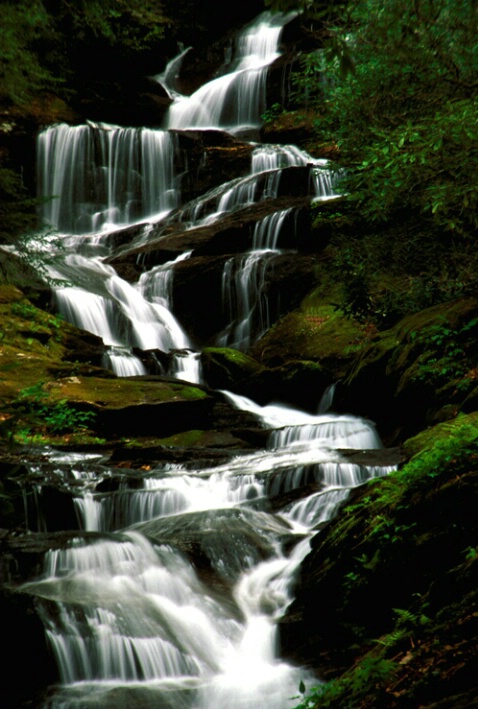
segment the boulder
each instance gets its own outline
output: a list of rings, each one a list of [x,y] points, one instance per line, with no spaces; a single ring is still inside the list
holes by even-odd
[[[452,429],[442,428],[402,471],[368,483],[355,490],[339,516],[313,538],[310,553],[303,562],[294,600],[280,624],[282,650],[286,657],[312,668],[325,680],[339,678],[335,687],[337,695],[330,703],[331,707],[344,706],[344,699],[353,692],[356,704],[360,694],[362,706],[382,705],[395,708],[413,706],[467,706],[465,699],[476,689],[472,669],[475,665],[476,623],[468,610],[476,601],[476,582],[478,571],[474,541],[477,530],[475,510],[478,487],[478,473],[476,461],[476,431],[466,419]],[[379,662],[390,671],[379,677],[372,674]],[[360,673],[370,669],[370,680],[360,686]]]

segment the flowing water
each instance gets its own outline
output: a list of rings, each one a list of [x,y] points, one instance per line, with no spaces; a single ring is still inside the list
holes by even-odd
[[[354,465],[341,458],[340,449],[368,449],[382,446],[372,422],[333,413],[333,389],[324,392],[316,416],[277,403],[262,408],[248,398],[222,392],[230,404],[255,416],[269,435],[264,449],[236,456],[216,467],[167,465],[134,475],[109,467],[100,460],[50,453],[51,477],[70,495],[79,533],[69,548],[47,552],[41,575],[23,588],[37,597],[49,642],[57,662],[60,682],[45,702],[44,709],[153,707],[166,709],[283,709],[294,706],[299,683],[313,681],[306,669],[293,666],[280,658],[277,622],[291,604],[298,570],[320,525],[335,515],[353,487],[389,472],[391,468]],[[232,131],[260,123],[267,68],[277,55],[281,28],[292,17],[264,15],[239,34],[235,56],[220,76],[189,97],[179,96],[173,82],[184,52],[159,77],[174,98],[165,130],[134,129],[97,125],[51,127],[38,137],[39,183],[44,195],[58,195],[44,207],[43,219],[59,232],[65,250],[56,255],[52,275],[67,282],[54,288],[58,310],[72,323],[102,337],[106,347],[105,364],[121,376],[147,373],[137,351],[159,351],[171,356],[170,376],[202,382],[200,355],[174,314],[172,287],[176,262],[192,255],[185,251],[178,259],[146,271],[135,285],[125,282],[103,259],[111,253],[110,228],[143,222],[142,239],[148,238],[149,224],[180,224],[189,229],[245,205],[274,197],[284,167],[310,165],[310,198],[326,198],[334,194],[334,179],[324,161],[315,161],[294,146],[255,146],[249,175],[215,189],[186,206],[181,203],[180,184],[174,172],[175,141],[168,128],[218,127]],[[286,229],[290,241],[296,228],[294,210],[282,210],[257,222],[251,251],[231,258],[224,266],[222,298],[229,325],[217,341],[246,350],[272,323],[274,305],[264,295],[266,275],[283,250],[280,239]],[[49,531],[42,482],[32,489],[29,524],[32,530]],[[313,485],[313,494],[300,495],[301,487]]]
[[[264,13],[238,35],[233,60],[227,65],[220,69],[220,76],[200,88],[191,97],[177,97],[169,112],[168,121],[168,128],[221,128],[231,131],[260,126],[261,116],[265,110],[267,67],[279,56],[278,45],[282,29],[285,23],[295,17],[295,12],[286,16]]]
[[[57,455],[55,475],[72,493],[80,530],[101,533],[92,541],[80,534],[68,549],[47,552],[42,576],[23,588],[38,597],[48,638],[57,661],[62,684],[44,706],[66,708],[135,706],[204,709],[214,706],[226,709],[285,709],[292,706],[300,681],[310,682],[308,670],[285,663],[278,655],[277,623],[292,600],[296,574],[319,524],[334,516],[352,488],[372,478],[387,474],[391,468],[353,465],[342,460],[336,447],[364,449],[381,445],[371,423],[354,417],[325,414],[314,416],[283,406],[259,407],[250,400],[226,394],[237,406],[254,412],[271,431],[267,449],[234,457],[228,462],[210,469],[166,465],[145,475],[124,476],[114,492],[103,492],[103,481],[119,473],[104,467],[101,475],[75,471],[75,461]],[[280,506],[280,496],[314,482],[316,492]],[[36,495],[38,512],[42,505],[41,484]],[[47,530],[49,525],[43,518],[33,524]],[[278,510],[270,511],[273,500],[279,501]]]

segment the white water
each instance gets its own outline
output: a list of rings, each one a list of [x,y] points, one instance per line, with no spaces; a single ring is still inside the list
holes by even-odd
[[[92,233],[108,227],[131,223],[158,213],[167,212],[177,205],[178,198],[173,169],[175,146],[174,136],[166,131],[92,124],[76,126],[61,124],[48,128],[39,134],[37,152],[38,174],[38,186],[41,196],[54,197],[43,205],[41,217],[44,222],[59,231],[74,234]]]
[[[256,223],[253,236],[253,247],[251,251],[243,255],[233,257],[225,263],[222,280],[222,291],[223,307],[230,323],[227,328],[217,339],[217,345],[231,347],[241,350],[246,350],[265,333],[272,323],[270,312],[274,308],[267,296],[265,286],[267,271],[272,268],[274,258],[282,253],[277,246],[284,223],[292,210],[288,209],[273,213]]]
[[[277,622],[291,602],[296,574],[308,550],[314,526],[333,517],[353,486],[389,472],[390,468],[372,468],[345,463],[333,449],[338,441],[346,447],[367,448],[371,437],[380,445],[371,423],[351,417],[328,416],[328,432],[309,444],[280,446],[240,456],[213,468],[187,470],[175,466],[127,479],[117,493],[96,493],[94,477],[75,474],[74,494],[83,529],[111,533],[108,537],[88,542],[80,537],[67,549],[47,553],[42,576],[22,589],[55,603],[58,612],[51,614],[46,605],[43,611],[47,635],[58,664],[62,685],[45,707],[76,708],[90,706],[117,707],[132,696],[143,707],[170,707],[174,709],[206,709],[212,706],[231,709],[286,709],[292,706],[299,682],[312,680],[306,668],[294,667],[278,658]],[[256,412],[267,427],[273,422],[297,427],[310,417],[303,412],[279,406],[259,407],[245,398],[233,397],[236,405]],[[226,582],[224,587],[209,588],[181,550],[181,539],[188,549],[192,538],[210,561],[212,578]],[[313,480],[319,491],[270,513],[268,502]],[[296,536],[297,542],[292,552],[284,553],[282,543]],[[56,475],[70,475],[76,464],[74,459],[63,470],[60,464]]]
[[[59,231],[63,250],[56,250],[52,240],[50,248],[55,260],[49,275],[66,283],[54,291],[57,309],[68,321],[101,337],[106,347],[103,364],[120,376],[137,376],[147,373],[144,361],[133,349],[170,354],[169,375],[197,383],[202,382],[200,357],[173,313],[172,284],[176,261],[189,256],[187,251],[173,261],[145,272],[134,287],[125,282],[103,260],[111,254],[111,230],[148,220],[167,227],[179,222],[190,228],[215,221],[233,210],[277,196],[284,167],[311,167],[309,191],[311,198],[326,199],[334,195],[334,176],[327,168],[326,161],[313,159],[295,146],[256,146],[252,154],[250,174],[217,188],[175,211],[181,200],[178,177],[174,171],[176,139],[168,130],[139,129],[89,123],[83,126],[54,125],[41,133],[38,140],[38,184],[40,197],[53,197],[42,208],[42,221]],[[245,113],[233,125],[259,120],[258,105],[262,102],[263,86],[268,66],[278,54],[277,47],[283,25],[294,16],[264,14],[239,34],[235,57],[222,76],[207,85],[191,99],[179,99],[172,107],[169,122],[174,129],[190,122],[191,108],[198,99],[202,110],[218,111],[217,126],[228,129],[233,127],[222,116],[225,107],[237,103]],[[267,330],[278,309],[271,306],[264,292],[265,279],[279,249],[271,246],[271,238],[258,241],[255,235],[252,252],[233,258],[225,267],[223,299],[229,325],[225,331],[217,334],[217,342],[245,350]],[[183,52],[157,77],[174,94],[175,81],[181,65]],[[274,240],[284,216],[280,211],[263,221]],[[147,240],[150,228],[143,222],[141,239]]]
[[[163,72],[154,76],[153,78],[162,85],[170,98],[180,97],[176,84],[178,79],[182,63],[186,55],[191,50],[191,46],[181,50],[178,55],[169,62]]]
[[[123,708],[134,706],[169,709],[285,709],[294,706],[299,683],[311,679],[307,670],[282,661],[278,652],[277,624],[292,600],[296,575],[318,525],[335,515],[353,487],[391,470],[345,463],[337,449],[381,447],[374,425],[356,417],[322,413],[316,416],[278,404],[261,407],[248,399],[224,392],[233,406],[254,414],[270,432],[266,449],[236,456],[217,466],[170,466],[130,474],[108,469],[96,474],[85,472],[78,459],[54,456],[55,470],[51,473],[72,496],[78,520],[78,538],[66,549],[48,552],[41,577],[23,588],[39,597],[47,635],[57,662],[61,685],[52,692],[43,709]],[[42,133],[39,140],[39,181],[43,195],[59,194],[45,209],[43,219],[64,233],[65,254],[59,254],[51,274],[71,282],[54,290],[58,308],[67,320],[101,337],[107,347],[105,363],[121,376],[144,374],[145,366],[132,349],[170,354],[172,364],[167,374],[198,382],[202,380],[200,357],[173,313],[172,285],[176,260],[149,270],[132,286],[102,260],[111,252],[109,237],[112,225],[130,224],[146,218],[169,226],[177,221],[189,229],[251,203],[277,196],[283,168],[311,165],[310,197],[326,198],[334,194],[334,179],[325,165],[292,146],[255,146],[249,175],[209,192],[169,217],[162,215],[180,204],[169,132],[99,126],[57,126]],[[260,123],[267,66],[274,60],[285,16],[275,20],[265,13],[240,35],[234,60],[219,77],[189,98],[176,96],[174,76],[180,67],[180,56],[158,77],[176,99],[169,116],[169,127],[218,127],[233,131]],[[224,270],[224,299],[230,322],[225,341],[246,349],[271,323],[268,306],[263,300],[264,275],[271,259],[280,254],[280,235],[290,215],[286,209],[257,223],[251,251],[234,258]],[[42,488],[35,487],[40,529],[48,531],[48,520],[42,510]],[[280,497],[312,483],[315,492],[293,500]],[[116,483],[107,493],[100,484],[110,479]],[[98,533],[93,539],[81,536],[83,531]]]
[[[265,84],[268,66],[279,56],[278,45],[283,26],[294,17],[295,13],[273,15],[269,13],[264,13],[252,23],[238,36],[235,53],[231,64],[223,68],[222,75],[200,88],[191,97],[177,97],[170,109],[167,121],[167,128],[220,128],[232,131],[242,128],[257,127],[261,124],[261,116],[265,109]]]

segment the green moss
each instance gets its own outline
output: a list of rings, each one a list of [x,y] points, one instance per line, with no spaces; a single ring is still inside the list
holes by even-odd
[[[23,299],[23,294],[16,286],[12,285],[0,285],[0,304],[5,304],[10,303],[17,302]]]
[[[94,362],[101,357],[101,342],[92,336],[87,336],[57,316],[49,314],[34,305],[17,289],[11,286],[1,286],[0,292],[0,396],[2,403],[0,411],[0,437],[26,444],[89,444],[98,445],[98,439],[93,432],[80,424],[88,419],[88,427],[104,435],[103,429],[112,420],[107,436],[114,435],[116,417],[128,417],[127,408],[166,404],[185,406],[208,399],[208,395],[202,388],[180,382],[157,379],[123,379],[93,366],[67,360],[79,355],[84,363],[92,356]],[[168,430],[181,427],[182,416],[190,414],[189,409],[174,409],[174,423],[167,427],[167,420],[172,413],[170,408],[163,412],[158,408],[159,425]],[[42,400],[24,399],[22,392],[35,392]],[[40,403],[45,413],[45,421],[37,414]],[[92,418],[94,413],[103,415],[101,421]]]
[[[403,448],[407,457],[411,458],[431,449],[441,441],[445,441],[459,431],[462,426],[466,425],[476,429],[478,433],[478,411],[467,415],[461,414],[455,419],[438,424],[424,430],[417,435],[406,440],[403,445]]]
[[[206,347],[203,351],[204,354],[214,356],[224,360],[246,370],[257,370],[261,368],[261,366],[253,357],[236,349],[223,347]]]
[[[156,439],[155,444],[156,445],[185,448],[198,445],[205,435],[205,431],[199,430],[192,430],[190,431],[183,432],[164,438]]]
[[[48,390],[53,400],[59,400],[66,399],[71,402],[84,402],[100,408],[118,409],[137,404],[151,404],[167,402],[188,401],[208,398],[208,394],[200,388],[180,383],[176,384],[168,381],[140,380],[135,381],[119,378],[113,380],[94,377],[80,377],[74,376],[48,383]]]
[[[33,305],[13,286],[1,286],[0,294],[0,396],[4,402],[14,399],[21,389],[50,379],[49,368],[55,363],[60,363],[67,352],[61,342],[63,330],[74,329],[65,323],[58,317],[50,314]]]
[[[301,308],[282,317],[259,342],[252,352],[259,354],[263,362],[279,362],[285,359],[305,359],[311,361],[320,361],[326,359],[335,359],[339,368],[362,348],[367,339],[367,334],[356,322],[346,317],[330,303],[317,301],[309,296],[303,303]]]
[[[204,374],[210,386],[217,389],[226,389],[235,390],[238,386],[263,370],[263,366],[255,359],[249,355],[232,348],[226,348],[208,347],[203,350],[202,357],[202,361]]]
[[[417,699],[424,688],[439,697],[447,695],[448,688],[436,687],[436,682],[450,683],[452,694],[461,691],[456,662],[457,651],[465,664],[474,658],[476,645],[471,610],[476,602],[476,503],[478,472],[478,415],[461,416],[451,424],[439,425],[407,442],[408,452],[415,455],[400,470],[366,484],[354,493],[352,502],[344,507],[339,517],[325,530],[316,550],[314,587],[327,603],[330,594],[337,595],[337,602],[329,620],[323,624],[332,655],[337,651],[341,668],[337,679],[311,690],[299,706],[303,708],[391,706],[389,689],[406,688],[400,695],[409,706],[422,703]],[[431,685],[424,685],[432,667],[438,670]],[[320,649],[324,634],[319,627]],[[367,610],[371,598],[375,599]]]
[[[107,443],[106,439],[97,436],[87,431],[81,432],[72,432],[62,435],[51,435],[39,433],[30,433],[24,430],[20,430],[14,437],[14,443],[24,446],[50,446],[58,448],[68,448],[72,446],[101,446]]]

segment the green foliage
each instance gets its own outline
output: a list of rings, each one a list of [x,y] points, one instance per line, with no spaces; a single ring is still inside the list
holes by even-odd
[[[156,0],[84,0],[72,2],[63,0],[59,3],[45,0],[45,5],[53,16],[60,27],[68,27],[75,41],[82,41],[89,36],[106,42],[112,46],[119,45],[126,51],[141,51],[154,45],[164,34],[164,17],[162,11],[162,3]]]
[[[377,640],[376,642],[386,648],[394,648],[405,641],[410,641],[420,628],[429,624],[431,619],[422,613],[416,614],[407,609],[392,609],[396,618],[396,624],[394,629],[384,637]]]
[[[318,0],[300,5],[306,14],[323,22],[316,32],[317,49],[301,58],[301,70],[295,74],[296,101],[317,110],[316,128],[318,139],[332,141],[339,146],[342,162],[347,165],[342,189],[367,221],[385,221],[398,210],[411,209],[436,227],[463,238],[471,237],[478,224],[478,197],[477,166],[478,160],[477,95],[478,55],[476,41],[478,6],[473,0],[420,0],[405,4],[400,0],[363,0],[341,4],[340,13],[334,3]],[[285,1],[279,3],[282,10],[298,4]],[[269,4],[275,7],[279,4],[270,0]]]
[[[478,265],[477,253],[471,240],[466,244],[449,245],[442,231],[436,228],[430,229],[421,222],[418,214],[400,213],[390,223],[383,227],[364,222],[357,215],[353,234],[345,219],[337,217],[335,225],[331,219],[330,270],[335,280],[341,284],[340,298],[336,299],[336,307],[348,316],[362,323],[373,325],[379,329],[390,328],[402,317],[474,292]],[[325,219],[316,219],[315,224],[320,227]]]
[[[412,498],[433,495],[437,477],[443,476],[441,491],[446,497],[447,482],[478,468],[478,428],[470,417],[456,420],[450,428],[439,427],[441,437],[434,441],[429,448],[420,452],[400,470],[378,480],[367,483],[366,494],[358,501],[345,507],[338,522],[334,545],[353,537],[355,548],[367,549],[353,558],[353,568],[344,576],[343,591],[353,594],[359,584],[367,580],[367,573],[373,572],[376,564],[379,577],[383,575],[391,553],[393,558],[400,558],[403,552],[394,552],[389,545],[398,543],[401,537],[408,546],[429,531],[426,523],[410,523],[410,502]],[[335,680],[302,693],[303,697],[296,709],[356,708],[388,706],[391,694],[384,692],[394,684],[395,674],[407,661],[423,639],[436,637],[437,617],[427,615],[428,594],[412,593],[409,608],[390,608],[390,620],[389,631],[374,641],[374,646],[356,665]],[[450,567],[461,564],[464,558],[473,563],[478,553],[476,546],[468,546],[460,552],[455,548],[455,558],[450,559]],[[360,530],[371,530],[361,539]],[[367,637],[366,647],[370,647]]]
[[[431,479],[444,474],[458,475],[469,470],[471,466],[475,466],[478,458],[478,428],[465,418],[463,422],[458,420],[446,437],[436,440],[431,447],[417,454],[398,472],[393,475],[391,480],[384,479],[381,486],[379,503],[389,504],[400,491],[400,483],[401,479],[409,487],[428,487]]]
[[[413,122],[409,119],[402,125],[391,130],[377,129],[369,144],[363,148],[363,159],[346,182],[347,186],[363,214],[371,221],[386,219],[390,213],[405,204],[422,212],[425,217],[432,219],[441,228],[463,235],[469,233],[478,226],[478,184],[476,174],[476,166],[478,162],[478,129],[476,120],[478,101],[474,99],[451,100],[433,114],[422,118],[419,122]]]
[[[331,706],[351,707],[359,706],[368,693],[374,690],[376,692],[380,690],[395,672],[396,667],[393,661],[369,654],[358,664],[338,679],[313,688],[306,694],[303,692],[304,696],[302,700],[294,709],[325,709]]]
[[[0,35],[0,101],[6,101],[22,106],[29,102],[43,90],[60,90],[71,75],[79,54],[87,48],[90,53],[103,46],[115,47],[121,51],[122,56],[131,56],[153,47],[157,41],[163,37],[166,21],[162,13],[162,3],[157,0],[5,0],[2,4],[2,31]]]
[[[61,434],[72,431],[85,430],[95,417],[93,412],[78,411],[68,404],[67,400],[52,402],[48,393],[44,388],[43,381],[20,391],[17,400],[11,405],[11,410],[15,412],[16,421],[22,423],[15,432],[16,436],[21,440],[25,440],[29,438],[32,432],[32,428],[39,429],[45,429],[48,434]]]
[[[445,319],[419,331],[411,331],[410,340],[421,345],[425,350],[418,360],[418,370],[415,376],[417,380],[425,381],[435,387],[445,384],[451,380],[460,380],[457,385],[461,390],[474,386],[475,362],[474,350],[476,343],[476,335],[478,331],[478,318],[474,318],[460,328],[452,328]],[[472,376],[468,376],[470,372]]]
[[[17,104],[22,104],[29,100],[36,91],[56,83],[54,76],[42,63],[36,51],[35,45],[39,38],[51,37],[51,30],[50,19],[41,0],[7,0],[2,3],[2,31],[0,35],[0,100],[7,98]]]
[[[260,117],[265,124],[271,123],[279,117],[283,111],[283,107],[278,103],[274,103],[270,108],[266,110],[264,114]]]

